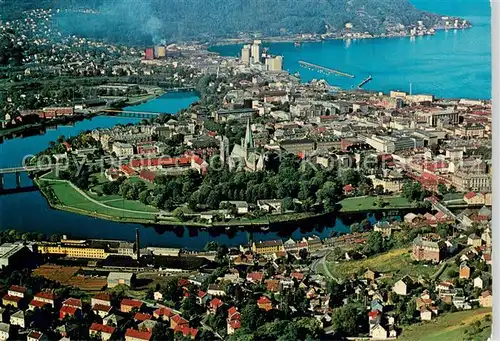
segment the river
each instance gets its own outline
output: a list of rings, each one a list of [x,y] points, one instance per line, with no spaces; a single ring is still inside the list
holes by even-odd
[[[440,97],[457,98],[491,99],[491,14],[488,0],[446,0],[442,1],[428,0],[412,0],[417,8],[432,12],[463,17],[473,23],[473,29],[438,31],[434,36],[349,40],[332,40],[321,42],[304,43],[301,47],[295,47],[293,43],[279,43],[263,44],[271,54],[284,55],[284,69],[294,73],[299,71],[302,81],[309,81],[315,78],[324,78],[332,85],[347,89],[355,87],[365,78],[372,74],[373,80],[364,86],[365,89],[387,92],[393,90],[409,91],[411,82],[413,93],[430,93]],[[330,76],[299,67],[299,59],[356,75],[353,79],[334,75]],[[214,46],[211,50],[227,56],[239,56],[242,45]]]
[[[51,209],[39,191],[13,194],[0,196],[0,229],[16,229],[22,231],[42,232],[48,235],[55,233],[65,233],[74,237],[87,238],[100,238],[133,240],[136,227],[141,229],[141,242],[145,245],[156,245],[194,249],[202,249],[208,241],[214,240],[227,245],[238,245],[247,243],[249,239],[249,233],[241,231],[233,231],[229,233],[216,233],[178,228],[174,231],[163,228],[144,227],[143,225],[119,223]],[[61,135],[70,136],[75,135],[82,131],[110,127],[118,124],[137,123],[139,119],[120,117],[98,116],[90,120],[79,121],[72,126],[61,126],[51,130],[47,129],[45,134],[28,137],[7,140],[0,144],[0,167],[18,166],[26,155],[36,153],[47,147],[49,142],[55,140]],[[192,92],[185,93],[170,93],[136,106],[124,108],[129,110],[158,112],[174,112],[187,107],[199,98]],[[252,234],[253,240],[265,240],[274,239],[291,235],[295,238],[315,234],[325,237],[329,236],[334,227],[336,231],[345,231],[345,225],[338,219],[334,226],[329,228],[320,228],[315,232],[310,226],[308,231],[301,231],[298,226],[289,226],[281,236],[273,232]],[[16,185],[14,175],[5,175],[5,188],[12,188]],[[32,182],[24,173],[21,178],[23,186]]]
[[[331,84],[349,88],[370,73],[375,78],[366,88],[386,91],[397,88],[407,90],[409,82],[413,83],[414,92],[431,93],[444,97],[489,98],[491,91],[490,14],[488,0],[463,0],[447,1],[413,0],[417,7],[430,11],[466,17],[475,25],[471,30],[439,32],[434,36],[413,39],[407,38],[376,39],[353,41],[349,43],[340,40],[317,43],[308,43],[297,49],[291,43],[270,44],[272,53],[285,55],[285,67],[291,71],[302,71],[302,77],[305,81],[322,75],[299,69],[297,61],[301,59],[355,73],[357,77],[354,81],[340,77],[328,77]],[[133,240],[135,228],[139,227],[143,244],[200,249],[212,239],[230,246],[247,243],[250,235],[243,231],[211,235],[205,231],[178,229],[174,232],[139,225],[118,223],[51,209],[38,191],[0,196],[0,228],[42,232],[48,235],[55,233],[67,233],[75,237],[88,238],[107,238]],[[37,153],[47,147],[49,142],[61,135],[76,135],[81,131],[109,127],[117,124],[136,123],[138,119],[99,116],[93,119],[78,122],[73,126],[60,126],[53,130],[47,130],[45,134],[19,139],[7,140],[0,145],[0,167],[18,166],[25,155]],[[325,226],[288,226],[279,234],[273,232],[252,234],[253,240],[266,240],[291,236],[295,238],[316,234],[322,237],[329,236],[332,231],[347,230],[341,220],[337,219],[334,223]],[[176,112],[198,99],[193,92],[168,94],[129,109],[144,111]],[[237,55],[240,46],[224,46],[213,49],[228,55]],[[14,176],[6,176],[6,185],[12,187],[14,183]],[[23,174],[23,183],[31,181]]]

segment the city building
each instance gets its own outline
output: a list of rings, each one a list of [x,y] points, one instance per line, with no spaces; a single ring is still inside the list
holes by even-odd
[[[283,71],[283,57],[281,56],[270,57],[268,56],[265,60],[265,64],[267,72],[268,71],[275,72],[279,72]]]
[[[130,156],[134,155],[134,147],[129,143],[118,142],[114,142],[112,148],[112,152],[114,152],[118,158],[119,157]]]
[[[259,64],[261,61],[261,47],[262,41],[260,40],[254,40],[254,41],[251,47],[251,53],[252,63],[257,64]]]
[[[245,45],[244,45],[241,51],[241,60],[245,65],[249,66],[251,62],[251,45],[247,44]]]
[[[446,246],[444,242],[440,240],[437,240],[434,238],[423,236],[418,236],[413,240],[412,247],[412,254],[413,258],[419,261],[430,261],[438,263],[444,258],[446,251]]]
[[[111,326],[97,323],[93,322],[89,329],[89,335],[93,337],[95,337],[99,334],[102,341],[106,341],[110,339],[115,331],[115,328]]]
[[[284,251],[283,244],[282,240],[278,239],[280,240],[273,240],[265,241],[253,242],[252,245],[252,251],[259,254],[270,254]]]

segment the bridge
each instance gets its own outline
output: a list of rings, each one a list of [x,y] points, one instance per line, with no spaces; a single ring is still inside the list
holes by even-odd
[[[157,117],[164,114],[169,114],[170,116],[170,113],[161,112],[157,113],[153,112],[148,112],[132,111],[117,109],[104,109],[100,111],[103,114],[111,116],[127,117],[140,118],[148,119]]]
[[[322,73],[328,74],[332,74],[345,77],[351,78],[355,78],[355,75],[344,72],[334,69],[311,63],[305,61],[299,60],[299,64],[300,66],[310,70],[318,71]]]
[[[27,166],[23,166],[6,168],[0,169],[0,191],[3,195],[7,191],[13,191],[4,189],[5,185],[4,179],[4,175],[9,174],[15,174],[16,184],[16,190],[19,190],[21,187],[21,173],[26,172],[40,171],[44,171],[53,170],[63,165],[55,164],[51,165],[47,165]]]

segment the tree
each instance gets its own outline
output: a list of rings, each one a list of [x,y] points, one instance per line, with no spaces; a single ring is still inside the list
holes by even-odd
[[[336,309],[332,315],[332,325],[335,330],[342,334],[347,335],[356,335],[358,327],[358,310],[356,306],[352,304],[348,304],[344,306]]]
[[[380,252],[384,251],[384,240],[381,233],[379,232],[372,231],[370,234],[366,244],[365,249],[369,255],[374,254],[380,253]]]
[[[241,326],[249,330],[256,330],[262,325],[263,319],[262,314],[260,310],[257,306],[257,302],[253,299],[247,301],[247,305],[242,309],[241,316]]]
[[[438,193],[441,195],[446,195],[444,194],[448,193],[448,189],[446,185],[441,183],[438,186]]]

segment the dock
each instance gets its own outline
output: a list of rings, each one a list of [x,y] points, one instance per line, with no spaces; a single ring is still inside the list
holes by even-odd
[[[358,85],[358,89],[361,89],[365,84],[369,82],[373,79],[371,75],[369,76],[365,79]]]
[[[355,78],[355,75],[354,75],[334,69],[315,64],[300,60],[299,59],[299,64],[300,66],[308,69],[317,71],[328,74],[332,74],[345,77],[351,78]]]

